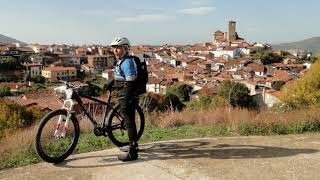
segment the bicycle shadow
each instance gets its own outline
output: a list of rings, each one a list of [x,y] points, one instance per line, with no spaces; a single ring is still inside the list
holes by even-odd
[[[195,141],[184,141],[174,142],[158,143],[141,145],[139,153],[139,160],[135,161],[123,163],[118,160],[117,155],[122,154],[120,150],[113,154],[105,155],[92,155],[77,157],[72,157],[59,164],[57,164],[54,166],[69,168],[92,168],[113,166],[122,165],[130,163],[137,163],[147,161],[157,160],[192,159],[196,158],[219,159],[241,159],[264,158],[270,158],[285,157],[294,156],[300,154],[310,154],[320,152],[316,149],[303,149],[279,147],[270,146],[248,145],[226,144],[214,144],[210,142],[203,140],[197,140]],[[79,161],[85,161],[88,160],[94,161],[90,164],[84,165],[79,165],[79,163],[73,163]]]
[[[270,158],[285,157],[294,156],[300,154],[309,154],[319,152],[319,150],[313,149],[302,149],[279,147],[269,146],[249,145],[219,144],[211,146],[209,142],[203,142],[186,141],[179,143],[154,144],[142,150],[140,154],[145,157],[146,160],[151,160],[158,159],[162,160],[169,159],[178,159],[199,158],[222,159],[240,159],[263,158]]]
[[[249,145],[220,144],[215,145],[209,142],[201,140],[195,141],[189,141],[171,142],[140,145],[139,158],[137,161],[125,162],[121,162],[117,159],[117,155],[121,154],[120,149],[118,154],[112,155],[86,156],[75,158],[70,158],[59,164],[56,164],[56,166],[68,168],[91,168],[112,166],[129,164],[155,160],[165,160],[198,158],[219,159],[241,159],[264,158],[273,158],[294,156],[300,154],[310,154],[320,152],[316,149],[304,149],[290,148],[269,146]],[[86,165],[73,165],[73,161],[96,158],[102,158],[96,164]]]

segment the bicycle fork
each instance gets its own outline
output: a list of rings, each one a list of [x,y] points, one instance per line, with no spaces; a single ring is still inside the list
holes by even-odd
[[[62,108],[67,110],[67,116],[61,115],[59,117],[54,134],[54,137],[57,138],[65,138],[67,133],[69,129],[68,130],[68,125],[73,112],[73,107],[75,103],[74,104],[73,100],[65,100],[63,105]],[[62,132],[59,131],[59,130],[62,124],[63,126]],[[68,107],[67,104],[67,103],[70,103]]]

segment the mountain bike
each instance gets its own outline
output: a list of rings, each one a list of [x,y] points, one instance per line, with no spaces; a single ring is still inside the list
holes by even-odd
[[[59,109],[50,112],[42,118],[36,130],[35,141],[35,148],[38,155],[45,161],[51,163],[58,163],[63,161],[70,155],[72,154],[79,140],[80,130],[79,121],[74,108],[77,103],[80,107],[80,109],[93,125],[94,126],[93,131],[96,136],[103,136],[108,137],[116,146],[121,147],[129,144],[123,116],[120,110],[119,104],[111,103],[111,97],[112,89],[108,89],[109,94],[105,102],[95,98],[79,93],[79,91],[83,86],[76,85],[65,81],[59,81],[64,84],[54,89],[56,96],[63,101],[63,106]],[[103,113],[103,123],[98,123],[96,119],[85,106],[81,98],[82,97],[101,104],[106,108]],[[145,122],[144,114],[140,106],[136,105],[135,107],[136,111],[135,116],[135,120],[137,128],[137,140],[139,140],[144,130]]]

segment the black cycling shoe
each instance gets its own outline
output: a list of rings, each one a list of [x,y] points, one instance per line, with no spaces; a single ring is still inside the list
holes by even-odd
[[[118,159],[124,162],[129,161],[137,160],[138,158],[138,154],[135,150],[135,152],[127,152],[126,154],[118,156]]]
[[[118,159],[124,162],[129,161],[137,160],[138,158],[138,152],[136,148],[138,146],[137,143],[133,143],[135,144],[130,144],[129,147],[128,152],[127,152],[123,155],[118,156]]]
[[[127,146],[124,146],[118,148],[123,152],[128,152],[130,147],[128,144]],[[135,148],[138,152],[139,151],[139,147],[137,143],[136,142]]]

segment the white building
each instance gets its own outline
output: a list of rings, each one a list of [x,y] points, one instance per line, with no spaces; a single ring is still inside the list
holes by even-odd
[[[41,75],[42,70],[43,68],[42,64],[35,64],[31,63],[33,64],[23,64],[24,68],[25,66],[25,71],[24,71],[26,75],[29,75],[27,76],[31,77],[35,75]]]
[[[146,88],[147,92],[160,93],[165,93],[166,91],[166,87],[165,83],[163,83],[161,79],[157,78],[150,78],[146,86]]]
[[[29,46],[35,53],[40,54],[38,53],[43,53],[47,51],[47,48],[45,46],[39,45],[31,45]]]
[[[30,61],[34,64],[43,64],[43,56],[37,55],[31,55],[30,57]]]
[[[230,58],[234,58],[239,56],[240,55],[240,51],[239,48],[235,47],[219,47],[221,48],[217,48],[215,51],[211,51],[214,55],[215,57],[228,56]]]

